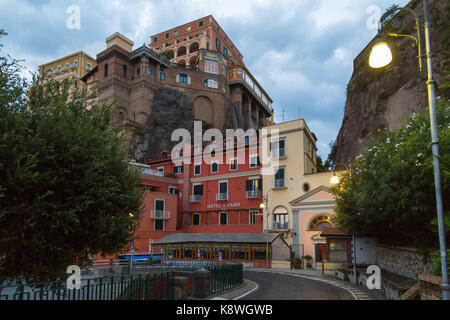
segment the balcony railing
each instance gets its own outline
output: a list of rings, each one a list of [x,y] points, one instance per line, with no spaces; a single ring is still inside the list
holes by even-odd
[[[202,195],[191,195],[190,198],[190,203],[200,203],[202,200]]]
[[[216,200],[219,201],[227,201],[228,199],[228,193],[220,193],[218,194],[217,195]]]
[[[275,182],[274,188],[277,189],[281,188],[285,188],[286,187],[285,180],[286,179],[276,179]]]
[[[282,223],[278,222],[274,222],[273,225],[273,230],[288,230],[289,228],[289,223],[287,222]]]
[[[152,210],[150,214],[150,218],[152,219],[159,220],[169,220],[170,218],[170,211],[158,210]]]
[[[235,66],[228,70],[228,77],[229,81],[242,81],[251,91],[266,108],[266,111],[272,115],[272,109],[271,105],[272,101],[270,97],[266,94],[264,90],[252,75],[247,69],[246,67],[242,66]]]
[[[247,199],[256,199],[261,197],[261,191],[257,190],[253,190],[245,192],[247,193]]]

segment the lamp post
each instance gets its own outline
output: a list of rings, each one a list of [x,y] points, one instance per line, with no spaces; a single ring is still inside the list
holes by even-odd
[[[266,210],[266,234],[267,232],[266,241],[266,266],[268,270],[269,268],[269,241],[268,237],[269,231],[269,216],[267,208],[268,199],[268,195],[264,195],[263,197],[263,201],[260,205],[260,208],[264,210],[265,208]]]
[[[357,271],[356,252],[356,238],[354,234],[352,235],[353,251],[353,276],[354,274],[353,281],[356,286],[358,283]],[[334,165],[334,172],[330,182],[332,185],[336,185],[340,183],[340,179],[339,178],[336,174],[336,167],[341,164],[345,166],[347,171],[351,173],[351,172],[348,166],[344,163],[340,163],[336,165]]]
[[[435,98],[435,80],[433,79],[431,55],[430,34],[430,24],[428,10],[427,0],[423,0],[424,20],[424,27],[426,46],[427,73],[428,77],[427,83],[429,110],[430,114],[431,140],[434,171],[435,188],[437,215],[439,236],[442,276],[442,282],[441,286],[443,300],[450,300],[450,286],[448,282],[448,272],[444,218],[440,169],[439,140],[437,128],[437,116]],[[390,51],[389,47],[380,50],[380,44],[376,44],[372,50],[369,60],[369,65],[374,68],[379,68],[387,66],[392,61],[389,58]],[[420,25],[417,15],[413,10],[405,8],[396,9],[407,11],[414,15],[416,20],[416,28],[419,36],[415,38],[409,35],[389,34],[389,36],[400,37],[408,37],[414,39],[418,45],[418,49],[419,53],[418,57],[420,71],[422,66],[421,55]]]

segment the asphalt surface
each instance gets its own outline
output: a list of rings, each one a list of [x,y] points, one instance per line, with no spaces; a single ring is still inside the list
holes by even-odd
[[[244,271],[244,278],[255,282],[259,285],[258,289],[243,298],[243,300],[354,300],[354,297],[348,291],[323,282],[281,274],[273,273],[264,273],[260,272]]]

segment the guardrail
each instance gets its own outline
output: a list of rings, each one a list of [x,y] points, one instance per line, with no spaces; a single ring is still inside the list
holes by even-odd
[[[0,300],[172,300],[174,297],[174,275],[172,271],[167,273],[139,276],[127,276],[82,280],[81,289],[67,289],[66,285],[66,281],[60,281],[37,283],[24,285],[20,284],[11,286],[0,286]]]

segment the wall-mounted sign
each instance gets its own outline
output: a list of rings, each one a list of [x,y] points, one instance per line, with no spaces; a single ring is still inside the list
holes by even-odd
[[[238,208],[242,205],[239,203],[225,203],[223,204],[215,203],[213,204],[208,204],[207,207],[209,209],[223,209],[234,208]]]

